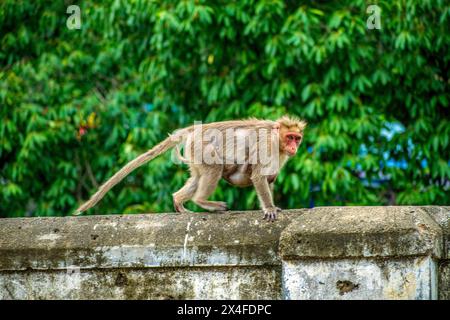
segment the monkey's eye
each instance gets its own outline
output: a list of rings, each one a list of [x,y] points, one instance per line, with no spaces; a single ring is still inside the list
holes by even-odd
[[[292,135],[289,135],[287,136],[288,140],[292,141],[294,138]]]

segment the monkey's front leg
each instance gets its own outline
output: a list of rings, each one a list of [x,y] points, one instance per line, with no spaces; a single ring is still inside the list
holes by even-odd
[[[274,182],[269,182],[269,187],[271,192],[272,198],[273,200],[274,198]],[[283,210],[280,207],[276,206],[277,212],[281,212]]]
[[[272,222],[276,220],[277,214],[279,208],[275,207],[273,203],[272,194],[266,176],[256,175],[252,177],[252,181],[258,196],[262,209],[264,213],[264,218],[268,221],[272,221]]]

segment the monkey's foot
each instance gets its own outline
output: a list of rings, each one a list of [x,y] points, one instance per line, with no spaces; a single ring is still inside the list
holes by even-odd
[[[225,202],[217,201],[200,200],[196,200],[195,203],[201,207],[209,211],[226,211],[227,209],[227,205]]]
[[[176,212],[181,213],[194,213],[190,210],[186,209],[183,205],[184,204],[178,203],[174,201],[174,208]]]
[[[277,212],[281,211],[281,209],[276,207],[271,207],[273,208],[267,208],[263,209],[264,214],[264,218],[263,219],[268,221],[269,222],[273,222],[276,220],[277,216]]]

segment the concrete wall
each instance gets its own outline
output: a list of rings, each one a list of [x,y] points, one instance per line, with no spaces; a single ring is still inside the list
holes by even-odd
[[[42,218],[0,219],[0,299],[216,299],[450,299],[450,207],[328,207],[284,211],[274,224],[263,221],[261,212],[233,212],[222,214],[162,214]]]

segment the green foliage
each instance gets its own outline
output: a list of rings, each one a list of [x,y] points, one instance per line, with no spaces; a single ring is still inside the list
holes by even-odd
[[[450,8],[447,2],[439,0],[410,1],[406,0],[378,1],[381,10],[381,30],[367,30],[366,1],[262,1],[157,1],[137,0],[81,1],[81,30],[69,30],[66,26],[68,4],[63,1],[27,1],[5,0],[0,5],[0,216],[48,216],[69,214],[103,182],[128,161],[153,146],[173,130],[200,120],[206,122],[252,116],[273,119],[285,113],[301,116],[309,122],[304,143],[298,155],[289,162],[276,182],[277,204],[286,208],[325,205],[450,204],[449,135],[449,38]],[[188,178],[185,168],[171,163],[169,153],[131,174],[89,213],[126,213],[172,211],[171,194]],[[233,209],[250,209],[258,207],[253,189],[237,190],[223,183],[213,196],[227,201]]]

